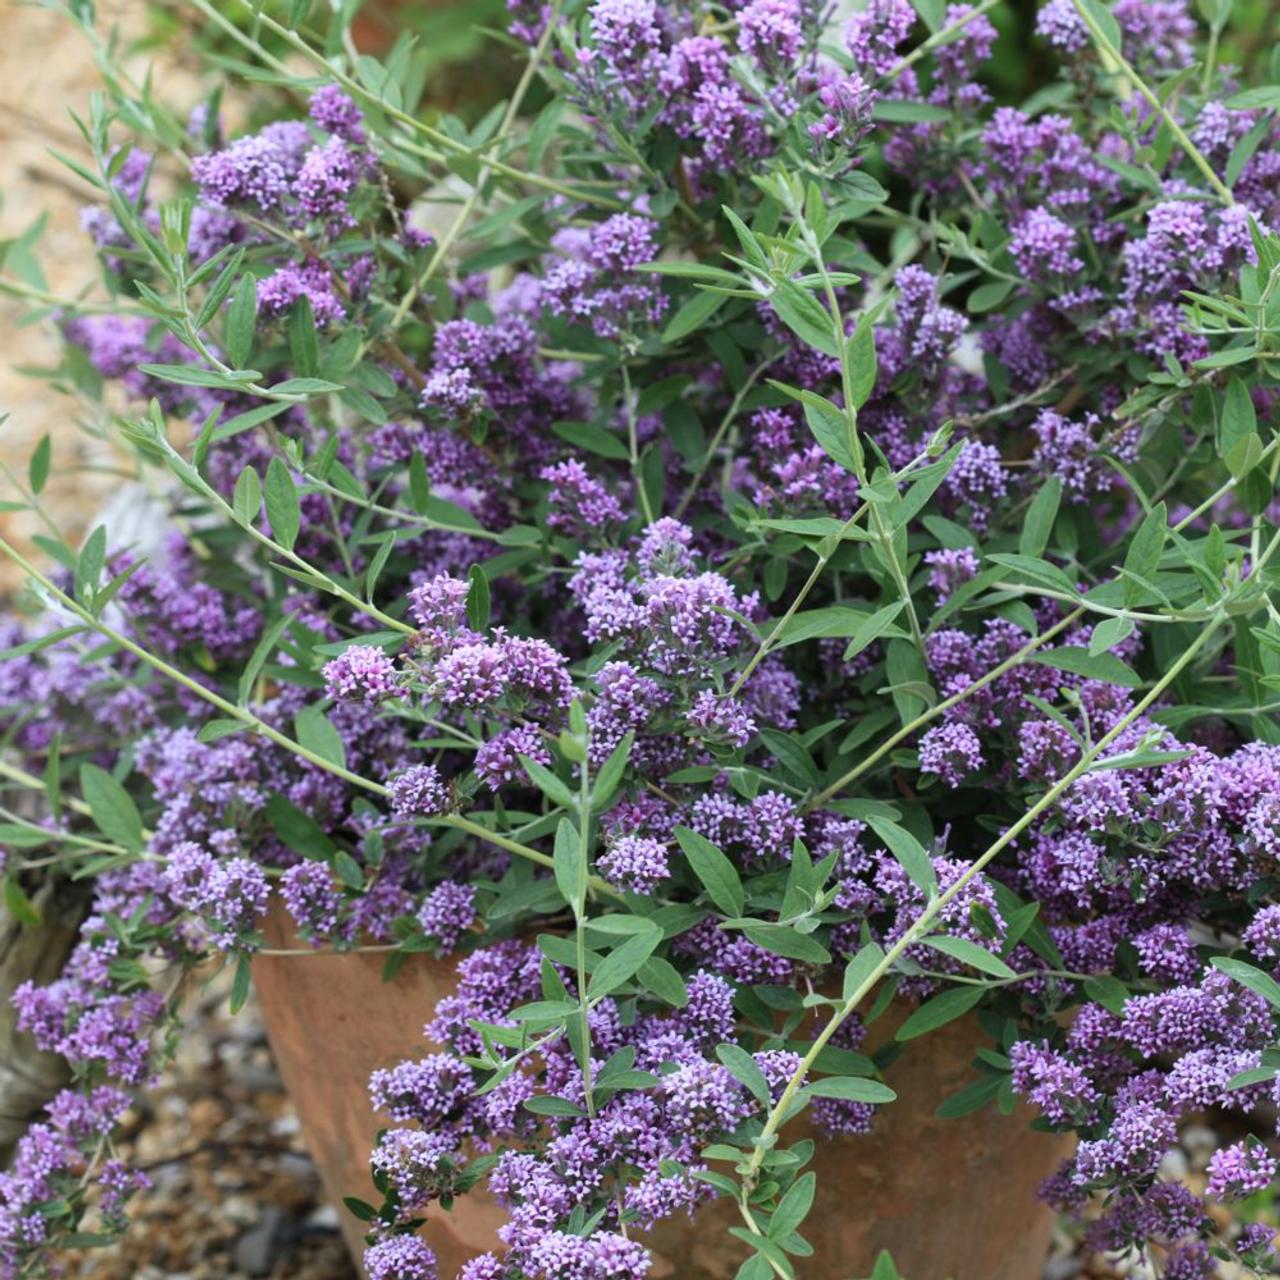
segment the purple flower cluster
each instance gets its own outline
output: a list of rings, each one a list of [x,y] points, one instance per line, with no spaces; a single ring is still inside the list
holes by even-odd
[[[1212,1155],[1206,1194],[1232,1200],[1273,1185],[1278,1165],[1258,1132],[1280,1092],[1266,1074],[1277,1031],[1266,980],[1280,972],[1280,751],[1260,691],[1275,683],[1267,475],[1244,446],[1245,474],[1217,448],[1276,416],[1263,296],[1279,253],[1280,130],[1269,107],[1212,66],[1151,109],[1141,93],[1123,100],[1075,5],[1048,0],[1036,28],[1064,70],[1051,110],[995,107],[984,64],[998,35],[985,10],[949,5],[935,45],[908,0],[866,0],[848,20],[841,59],[819,45],[825,11],[806,0],[742,0],[710,20],[664,0],[593,0],[552,45],[545,71],[576,109],[564,134],[549,111],[519,153],[491,152],[475,198],[515,194],[432,249],[404,206],[405,140],[333,85],[313,93],[308,119],[279,121],[223,145],[215,121],[192,131],[191,266],[238,245],[250,265],[189,332],[171,313],[67,316],[68,376],[91,392],[92,372],[192,427],[186,488],[234,498],[232,524],[211,501],[164,554],[65,555],[54,586],[93,604],[80,631],[52,615],[4,625],[0,712],[5,737],[54,797],[30,838],[103,854],[89,921],[61,978],[16,993],[20,1025],[75,1073],[0,1180],[0,1280],[10,1280],[83,1209],[86,1184],[113,1227],[139,1179],[113,1159],[88,1167],[136,1088],[154,1076],[173,1014],[146,975],[220,953],[245,966],[273,885],[304,944],[456,954],[458,988],[435,1007],[426,1054],[374,1074],[373,1105],[392,1120],[371,1161],[386,1203],[369,1228],[370,1280],[437,1280],[437,1259],[412,1224],[477,1183],[505,1208],[504,1251],[466,1264],[466,1280],[640,1280],[650,1263],[634,1232],[695,1209],[724,1185],[705,1165],[711,1143],[761,1151],[760,1202],[794,1176],[784,1145],[755,1147],[761,1116],[801,1071],[812,1015],[853,955],[889,952],[897,998],[917,1001],[991,979],[979,1024],[1002,1038],[978,1062],[1079,1144],[1045,1194],[1073,1214],[1098,1197],[1087,1239],[1101,1251],[1158,1247],[1170,1280],[1211,1275],[1204,1201],[1160,1173],[1182,1126],[1216,1108],[1252,1134]],[[114,204],[85,220],[113,275],[151,308],[158,276],[139,265],[173,227],[151,199],[150,154],[140,147],[103,164]],[[1116,0],[1124,57],[1154,84],[1198,59],[1195,25],[1183,0]],[[281,523],[281,460],[302,519],[286,566],[240,536],[244,523]],[[838,1026],[814,1072],[875,1073],[856,1014]],[[819,1136],[866,1133],[876,1108],[849,1097],[821,1097],[811,1111]],[[1205,618],[1237,619],[1171,686],[1161,682]],[[1156,493],[1190,518],[1154,549],[1143,517]],[[516,29],[539,40],[555,12],[515,0]],[[3,856],[11,885],[35,880],[23,836]],[[257,380],[293,382],[287,411],[262,400]],[[1251,1266],[1273,1243],[1253,1231],[1238,1241]],[[128,640],[97,644],[95,621]]]

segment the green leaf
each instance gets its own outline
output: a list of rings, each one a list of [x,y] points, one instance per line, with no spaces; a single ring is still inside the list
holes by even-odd
[[[847,1002],[864,984],[885,958],[883,950],[877,943],[867,942],[848,963],[844,973],[842,987],[842,999]]]
[[[742,931],[748,939],[772,953],[807,963],[822,965],[828,964],[832,961],[829,951],[808,934],[804,934],[789,926],[773,923],[760,923],[745,926]]]
[[[635,976],[663,940],[662,930],[652,925],[647,932],[636,935],[608,953],[595,969],[588,984],[588,999],[593,1002],[611,993]]]
[[[340,881],[348,887],[357,890],[362,889],[364,885],[364,872],[360,865],[350,853],[339,847],[332,856],[332,866]]]
[[[288,550],[292,550],[300,530],[301,516],[299,497],[288,467],[278,455],[272,457],[267,469],[264,490],[267,513],[273,539]]]
[[[869,1280],[903,1280],[888,1250],[882,1250],[877,1259]]]
[[[473,631],[484,632],[489,625],[491,606],[491,595],[489,581],[481,565],[474,564],[468,574],[469,586],[465,604],[468,625]]]
[[[284,614],[271,625],[263,634],[240,675],[237,692],[237,701],[240,706],[247,706],[255,682],[268,658],[272,656],[283,632],[294,619],[292,614]]]
[[[347,764],[344,742],[340,733],[329,720],[319,704],[313,703],[303,708],[297,715],[294,722],[298,740],[302,746],[330,763],[345,768]]]
[[[766,1108],[771,1105],[771,1092],[766,1078],[753,1056],[737,1044],[727,1042],[717,1045],[716,1054],[719,1060],[742,1085]]]
[[[945,108],[927,103],[904,99],[877,99],[872,108],[872,120],[889,123],[934,123],[950,120],[953,114]]]
[[[527,774],[537,787],[557,806],[567,808],[576,808],[576,798],[563,781],[549,769],[521,753],[519,758]]]
[[[1211,964],[1237,982],[1260,995],[1275,1008],[1280,1009],[1280,986],[1269,974],[1245,962],[1232,958],[1219,956],[1212,959]]]
[[[291,405],[285,401],[271,401],[236,416],[214,427],[210,435],[210,443],[216,443],[241,433],[290,409]]]
[[[869,815],[867,821],[914,884],[930,898],[937,892],[937,878],[931,859],[921,844],[906,830],[882,817]]]
[[[1011,280],[997,279],[978,286],[968,295],[967,308],[971,314],[980,314],[994,309],[1004,301],[1017,285]]]
[[[1136,626],[1134,619],[1127,617],[1108,617],[1094,626],[1088,649],[1091,658],[1109,650],[1132,634]]]
[[[1224,457],[1244,438],[1257,433],[1257,416],[1248,388],[1238,376],[1232,376],[1229,380],[1223,401],[1220,425],[1221,451]]]
[[[1087,997],[1118,1016],[1122,1016],[1130,993],[1122,981],[1112,975],[1095,975],[1085,980],[1083,987]]]
[[[1275,109],[1280,109],[1280,85],[1270,84],[1247,89],[1234,95],[1226,101],[1225,105],[1232,110]]]
[[[552,424],[552,429],[555,434],[576,447],[603,457],[626,461],[630,455],[626,443],[603,426],[593,423],[563,421]]]
[[[276,793],[268,797],[264,810],[264,815],[275,834],[288,848],[310,859],[325,859],[333,855],[336,848],[333,842],[316,821],[299,809],[283,795]]]
[[[0,651],[0,661],[6,661],[41,651],[69,637],[83,633],[88,628],[78,625],[57,629]]]
[[[377,1216],[377,1210],[371,1205],[357,1197],[343,1196],[343,1203],[349,1212],[360,1221],[367,1222],[375,1220]]]
[[[859,469],[848,418],[845,413],[820,396],[807,396],[804,400],[804,411],[806,422],[814,438],[831,459],[847,471],[854,473]]]
[[[74,578],[73,593],[76,598],[84,600],[97,588],[105,562],[107,539],[105,526],[99,524],[87,538],[79,554]]]
[[[875,387],[878,367],[874,335],[874,315],[865,311],[859,318],[854,333],[847,341],[848,362],[851,374],[851,395],[853,407],[858,410],[866,403]]]
[[[657,956],[651,956],[639,970],[638,977],[646,990],[672,1007],[683,1008],[688,1004],[688,992],[684,981],[678,970],[669,961]]]
[[[805,1084],[804,1095],[811,1098],[843,1098],[850,1102],[872,1102],[877,1103],[892,1102],[898,1095],[879,1080],[871,1080],[863,1075],[834,1075],[825,1080],[814,1080],[813,1084]]]
[[[548,1095],[536,1095],[525,1100],[522,1105],[527,1110],[534,1114],[562,1117],[579,1117],[584,1114],[576,1104],[566,1098]]]
[[[1055,475],[1050,477],[1042,486],[1028,509],[1019,537],[1018,550],[1021,555],[1035,559],[1041,557],[1047,545],[1059,509],[1062,487],[1061,479]]]
[[[1031,661],[1090,679],[1100,680],[1129,687],[1138,687],[1141,683],[1140,677],[1126,664],[1110,653],[1091,655],[1087,649],[1077,646],[1065,646],[1033,655]]]
[[[306,378],[315,378],[319,369],[319,352],[318,339],[313,312],[309,298],[305,294],[298,297],[291,306],[286,325],[287,339],[292,363],[296,374]]]
[[[51,462],[51,437],[46,433],[36,445],[28,464],[28,483],[34,495],[39,495],[47,483]]]
[[[578,831],[567,817],[562,817],[557,827],[554,845],[553,870],[557,887],[567,903],[576,910],[580,891],[581,869],[581,843]]]
[[[259,478],[252,465],[247,465],[240,473],[235,484],[231,505],[236,517],[243,525],[254,526],[260,513],[262,498]]]
[[[986,993],[986,988],[978,985],[951,988],[925,1002],[909,1016],[898,1030],[896,1038],[900,1041],[909,1040],[929,1032],[962,1016],[980,1002]]]
[[[86,763],[81,766],[79,774],[81,792],[99,829],[113,842],[133,852],[141,852],[144,844],[142,822],[136,805],[124,788],[115,778],[97,765]]]
[[[898,1095],[882,1082],[864,1077],[832,1077],[815,1081],[804,1088],[803,1093],[806,1097],[826,1097],[875,1104],[884,1104],[894,1101]]]
[[[972,1114],[991,1101],[1007,1079],[1005,1074],[984,1075],[963,1088],[943,1101],[936,1109],[934,1113],[938,1118],[953,1119]]]
[[[592,788],[592,804],[597,810],[602,809],[612,797],[621,781],[627,764],[634,739],[634,731],[629,731],[613,750],[596,775]]]
[[[664,343],[673,344],[699,329],[728,299],[728,295],[703,290],[698,292],[680,307],[664,328],[661,336]]]
[[[1060,568],[1042,559],[1021,555],[991,553],[987,558],[997,564],[1015,570],[1031,580],[1056,591],[1063,592],[1073,597],[1076,595],[1076,586],[1073,580]]]
[[[1132,604],[1141,598],[1144,589],[1143,582],[1150,582],[1157,573],[1167,534],[1167,511],[1164,502],[1159,502],[1146,516],[1134,535],[1124,561],[1126,576],[1124,589],[1126,604]]]
[[[1014,970],[1001,958],[978,944],[963,938],[946,935],[938,935],[921,939],[922,943],[971,967],[999,978],[1015,978]]]
[[[774,1240],[783,1240],[801,1226],[811,1209],[815,1196],[817,1181],[816,1174],[811,1171],[802,1175],[789,1189],[780,1202],[769,1223],[769,1237]],[[768,1106],[769,1098],[767,1094],[762,1101]]]
[[[779,730],[766,728],[759,731],[761,740],[783,768],[806,787],[815,787],[819,779],[818,769],[807,750],[792,736]]]
[[[302,395],[309,395],[338,392],[344,390],[343,384],[324,379],[311,377],[305,378],[292,378],[272,385],[271,390],[279,394]]]
[[[242,954],[237,957],[236,966],[228,1003],[229,1010],[234,1015],[242,1009],[247,1001],[251,985],[251,966],[248,956]]]
[[[225,338],[228,359],[233,367],[240,369],[248,362],[252,349],[256,330],[257,304],[255,279],[247,270],[241,277],[231,301],[226,317]]]
[[[1108,7],[1099,0],[1077,0],[1078,4],[1085,10],[1112,49],[1118,52],[1122,50],[1123,42],[1120,26]]]
[[[745,906],[745,894],[738,872],[729,859],[706,838],[686,827],[679,826],[674,830],[677,840],[695,874],[716,906],[729,917],[739,917]]]
[[[905,605],[905,600],[899,600],[894,603],[883,607],[865,619],[853,633],[843,655],[843,661],[848,662],[887,632]]]
[[[14,877],[3,877],[3,902],[8,913],[20,925],[36,926],[42,922],[42,915]]]
[[[214,719],[203,724],[197,734],[197,741],[203,744],[215,742],[223,738],[245,730],[246,726],[244,722],[234,719]]]
[[[809,291],[788,278],[774,278],[769,301],[781,320],[809,346],[817,349],[832,357],[839,357],[840,353],[833,319],[821,302]]]
[[[410,458],[409,469],[409,492],[410,504],[414,512],[419,515],[426,515],[431,497],[429,476],[424,458],[420,451],[415,451]]]
[[[239,370],[235,376],[228,376],[194,366],[184,365],[162,365],[145,363],[137,365],[138,371],[168,382],[185,386],[243,391],[245,385],[261,376],[260,370]]]

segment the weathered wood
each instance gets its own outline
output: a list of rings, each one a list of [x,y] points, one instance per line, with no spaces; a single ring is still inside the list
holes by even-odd
[[[68,1077],[67,1066],[59,1055],[39,1051],[30,1035],[19,1032],[10,996],[22,983],[30,980],[44,985],[57,979],[73,948],[89,902],[86,888],[61,879],[47,881],[32,897],[42,919],[38,925],[21,925],[0,902],[0,1167],[7,1166],[17,1141]]]

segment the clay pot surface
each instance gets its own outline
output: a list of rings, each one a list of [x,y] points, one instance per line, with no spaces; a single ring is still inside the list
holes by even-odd
[[[803,1229],[816,1251],[811,1259],[795,1259],[800,1280],[850,1280],[868,1275],[880,1249],[890,1250],[905,1280],[1040,1280],[1053,1217],[1035,1198],[1036,1187],[1067,1154],[1061,1139],[1028,1129],[1029,1114],[1021,1109],[1006,1119],[989,1109],[954,1121],[934,1117],[937,1103],[973,1080],[972,1052],[988,1042],[972,1021],[964,1018],[914,1043],[885,1073],[899,1100],[879,1110],[872,1134],[831,1140],[820,1137],[812,1165],[818,1176],[817,1198]],[[410,956],[391,983],[381,982],[382,956],[357,954],[257,958],[253,973],[276,1061],[300,1116],[303,1131],[331,1198],[340,1206],[348,1242],[359,1259],[364,1227],[340,1205],[344,1195],[376,1202],[367,1162],[376,1132],[389,1123],[370,1109],[366,1082],[373,1071],[437,1049],[420,1034],[437,1001],[455,988],[454,964],[424,956]],[[738,1222],[732,1204],[716,1201],[691,1220],[682,1216],[659,1225],[646,1240],[655,1251],[652,1280],[732,1280],[746,1253],[726,1229]],[[496,1233],[506,1214],[480,1191],[458,1198],[449,1214],[432,1207],[424,1234],[439,1256],[441,1280],[451,1280],[464,1262],[497,1245]],[[298,945],[278,903],[264,925],[269,946]],[[893,1010],[874,1028],[882,1036],[892,1033]],[[805,1136],[803,1121],[785,1133],[789,1139]]]

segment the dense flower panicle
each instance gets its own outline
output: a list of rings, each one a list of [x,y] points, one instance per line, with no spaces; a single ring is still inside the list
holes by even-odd
[[[1014,230],[1010,245],[1010,251],[1024,275],[1031,280],[1068,276],[1083,271],[1084,263],[1075,253],[1076,233],[1069,224],[1044,209],[1031,209]]]
[[[290,264],[273,273],[260,282],[257,291],[258,303],[266,314],[281,315],[289,311],[300,298],[306,298],[316,322],[321,327],[343,320],[346,316],[346,308],[336,292],[331,272],[325,265],[315,260],[300,266]]]
[[[359,178],[358,160],[341,137],[332,137],[324,145],[313,148],[307,155],[294,182],[294,191],[303,214],[311,218],[330,218],[353,222],[347,210],[347,202]]]
[[[976,733],[967,725],[955,723],[931,728],[923,735],[920,745],[920,767],[923,772],[936,774],[950,785],[958,785],[966,775],[980,768],[983,762],[980,742]]]
[[[430,892],[418,912],[417,919],[425,934],[436,940],[443,951],[448,952],[454,950],[476,920],[475,893],[471,886],[452,881],[443,881]]]
[[[819,89],[819,99],[825,111],[810,127],[810,134],[818,143],[826,143],[851,151],[858,146],[872,128],[871,111],[877,96],[875,92],[859,74],[855,73],[839,80],[825,84]]]
[[[437,1280],[438,1275],[435,1254],[421,1238],[413,1235],[399,1235],[366,1249],[363,1256],[364,1269],[371,1280]]]
[[[393,659],[382,649],[376,646],[356,644],[351,646],[325,665],[324,674],[327,694],[337,700],[373,703],[397,693],[400,685],[400,677]]]
[[[317,937],[326,937],[337,927],[342,900],[328,868],[323,864],[311,861],[304,861],[285,871],[280,883],[280,892],[287,909],[298,927]]]
[[[450,804],[450,795],[448,786],[435,766],[423,764],[413,766],[392,778],[389,787],[392,810],[400,817],[430,817],[446,812]]]
[[[335,84],[321,86],[312,95],[309,106],[310,118],[321,128],[354,145],[362,145],[367,141],[363,126],[363,115],[352,99]]]
[[[637,893],[650,893],[669,873],[667,848],[660,840],[639,836],[624,836],[615,841],[600,857],[598,863],[600,871],[613,883]]]
[[[882,75],[892,69],[898,60],[897,50],[906,40],[918,18],[909,0],[868,0],[867,5],[850,19],[844,33],[845,44],[855,62],[864,73]]]
[[[219,205],[250,204],[265,212],[271,211],[285,199],[289,186],[289,156],[277,145],[260,134],[237,139],[224,150],[197,156],[191,161],[192,177],[208,200]]]
[[[738,17],[738,41],[740,49],[763,65],[792,63],[799,51],[803,39],[802,12],[799,0],[752,0],[740,10]]]
[[[634,272],[634,267],[658,257],[657,225],[652,220],[629,214],[617,214],[585,231],[571,230],[556,234],[552,246],[564,256],[547,270],[539,295],[552,314],[578,322],[588,322],[599,338],[617,338],[635,328],[655,324],[666,312],[667,302],[656,277]]]

